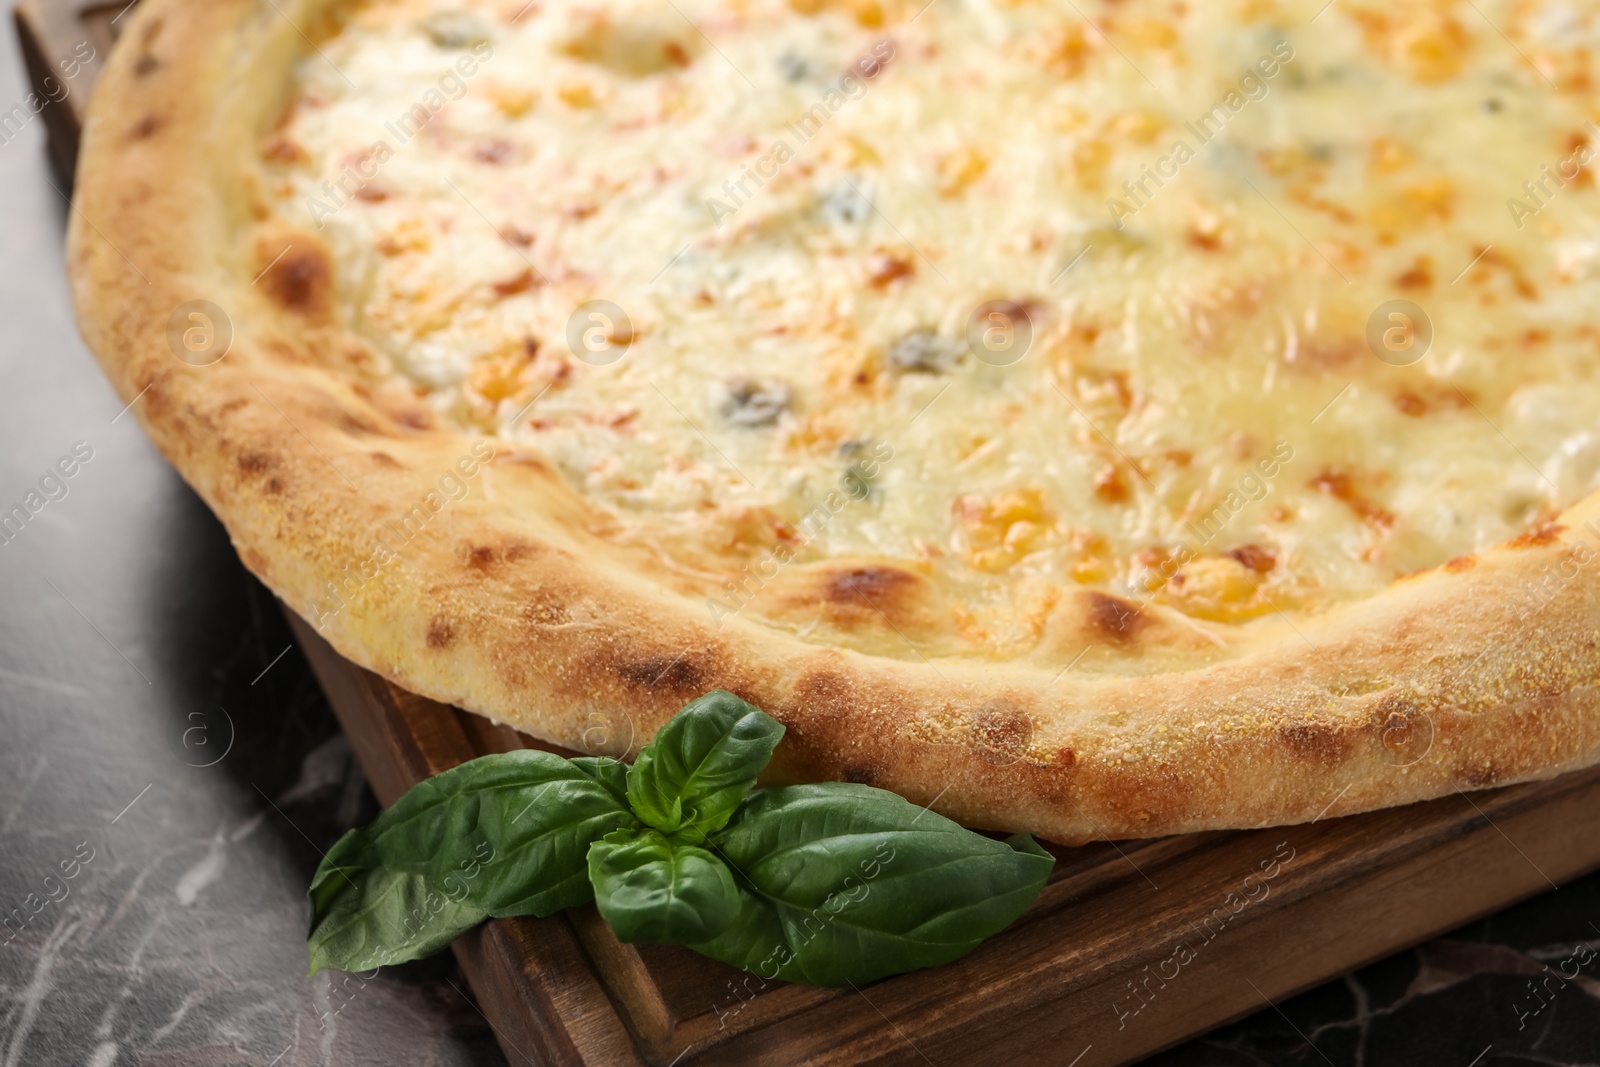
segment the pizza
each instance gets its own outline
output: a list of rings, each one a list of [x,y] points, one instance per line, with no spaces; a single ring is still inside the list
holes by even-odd
[[[849,780],[889,788],[975,827],[1033,830],[1061,842],[1304,821],[1556,774],[1600,757],[1600,435],[1600,202],[1594,183],[1596,13],[1546,1],[1341,3],[998,0],[369,0],[359,3],[148,0],[130,17],[89,114],[69,242],[82,333],[154,441],[226,525],[245,564],[347,657],[405,686],[566,747],[627,757],[684,701],[716,687],[739,693],[787,725],[776,780]]]

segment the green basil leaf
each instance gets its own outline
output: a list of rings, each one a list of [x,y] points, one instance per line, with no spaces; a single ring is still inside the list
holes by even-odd
[[[478,758],[418,783],[363,831],[377,862],[367,863],[398,873],[422,875],[453,898],[493,916],[545,915],[592,900],[586,860],[589,845],[611,831],[639,825],[625,805],[624,765],[608,760],[568,760],[544,751],[523,750]]]
[[[741,907],[736,886],[727,866],[713,854],[695,846],[671,842],[660,832],[620,830],[593,844],[587,858],[599,912],[622,942],[690,943],[717,938],[734,921]]]
[[[618,804],[626,809],[628,805],[626,786],[629,765],[611,757],[575,757],[566,762],[593,778],[608,790],[615,798]]]
[[[759,790],[749,796],[726,827],[707,844],[733,868],[740,893],[740,917],[720,936],[691,948],[762,976],[831,987],[862,982],[955,960],[1013,922],[1041,890],[1055,860],[1025,834],[1008,842],[991,840],[886,791],[858,785],[831,783]]]
[[[485,918],[486,914],[429,885],[425,876],[382,869],[323,864],[312,889],[313,918],[308,940],[310,955],[309,975],[328,968],[354,972],[432,955]]]
[[[784,732],[783,726],[758,708],[725,691],[716,690],[688,704],[669,720],[640,752],[627,777],[627,795],[631,808],[641,821],[667,834],[677,834],[696,842],[725,825],[741,800],[748,794]]]
[[[354,879],[356,874],[379,865],[378,858],[365,829],[354,829],[345,833],[325,855],[314,876],[308,892],[312,912],[311,923],[313,931],[333,900],[344,887],[342,883]]]
[[[1031,833],[1016,833],[1005,839],[1005,844],[1019,852],[1039,857],[1049,861],[1053,867],[1054,857],[1037,842]]]

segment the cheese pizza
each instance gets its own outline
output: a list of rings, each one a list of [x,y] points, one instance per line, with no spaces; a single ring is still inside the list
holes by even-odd
[[[774,777],[878,784],[974,826],[1033,830],[1062,842],[1308,820],[1558,773],[1600,758],[1600,422],[1600,217],[1592,56],[1600,15],[1553,3],[1095,0],[695,0],[366,0],[362,3],[145,0],[123,34],[89,114],[71,237],[71,265],[83,334],[156,443],[226,524],[246,565],[348,657],[407,686],[565,746],[626,757],[690,696],[726,687],[786,723]]]

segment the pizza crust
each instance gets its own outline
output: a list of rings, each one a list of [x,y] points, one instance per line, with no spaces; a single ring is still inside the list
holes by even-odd
[[[775,780],[847,779],[891,789],[971,826],[1032,831],[1061,842],[1300,822],[1541,777],[1593,764],[1600,752],[1595,676],[1600,595],[1600,501],[1592,495],[1534,534],[1397,582],[1381,595],[1309,617],[1272,617],[1238,629],[1202,667],[1161,671],[1172,651],[1200,640],[1172,613],[1084,590],[1066,608],[1070,632],[1118,651],[1121,673],[1092,675],[1009,664],[895,659],[846,648],[820,647],[738,615],[713,623],[701,603],[660,590],[622,551],[585,532],[586,510],[548,462],[532,452],[442,429],[418,406],[364,386],[331,311],[340,297],[330,258],[313,235],[272,232],[253,148],[281,111],[304,39],[272,6],[243,0],[145,0],[113,53],[88,116],[69,240],[72,283],[83,336],[155,443],[226,525],[244,563],[348,658],[408,688],[572,748],[627,756],[688,699],[720,686],[758,704],[789,727],[772,772]],[[785,594],[860,614],[864,625],[916,623],[917,583],[874,561],[842,562],[833,577],[799,579]],[[225,358],[204,367],[180,361],[169,342],[175,309],[199,299],[224,309],[234,336]],[[410,515],[413,531],[390,561],[375,560],[375,532]],[[1524,586],[1551,566],[1573,575],[1533,612]],[[438,491],[450,471],[471,485],[460,501]]]

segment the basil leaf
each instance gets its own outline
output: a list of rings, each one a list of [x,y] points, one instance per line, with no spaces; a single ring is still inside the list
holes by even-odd
[[[308,892],[312,907],[311,923],[313,930],[343,886],[343,882],[353,880],[357,874],[378,865],[376,853],[364,829],[354,829],[345,833],[325,855],[314,876]]]
[[[544,751],[522,750],[478,758],[418,783],[363,831],[371,847],[364,854],[389,871],[427,876],[435,887],[491,916],[545,915],[592,900],[586,860],[589,844],[615,829],[638,826],[625,804],[625,766],[610,760],[568,760]]]
[[[784,727],[759,709],[726,691],[716,690],[688,704],[669,720],[640,752],[627,777],[627,795],[631,808],[641,821],[667,834],[678,834],[695,843],[724,826],[742,799],[748,794],[784,732]]]
[[[737,889],[726,865],[714,855],[696,846],[672,843],[660,832],[619,830],[591,846],[588,856],[589,873],[599,911],[622,942],[690,943],[716,938],[733,922],[740,909]]]
[[[764,789],[753,793],[708,845],[732,866],[741,893],[739,918],[719,937],[690,946],[697,951],[765,977],[830,986],[867,982],[892,974],[950,962],[1012,923],[1041,890],[1055,860],[1025,834],[1004,843],[983,837],[891,793],[865,786],[836,783]]]
[[[575,757],[566,762],[593,778],[611,793],[620,807],[627,808],[626,784],[629,765],[611,757]]]
[[[1039,893],[1055,861],[1026,834],[994,842],[887,792],[864,786],[828,784],[751,791],[785,731],[781,724],[732,694],[718,690],[689,704],[662,728],[631,769],[606,758],[563,759],[545,752],[525,751],[482,757],[418,784],[368,827],[347,833],[326,856],[309,886],[311,972],[330,967],[358,970],[428,955],[488,916],[546,914],[592,900],[621,941],[680,943],[766,977],[836,986],[949,962],[1011,923]]]
[[[430,886],[423,875],[399,873],[381,868],[334,866],[324,863],[312,888],[313,918],[308,940],[310,956],[309,975],[328,968],[354,972],[432,955],[485,918],[485,912],[469,906]]]

